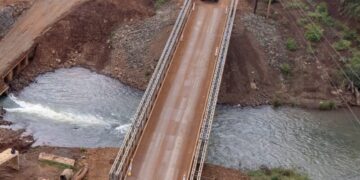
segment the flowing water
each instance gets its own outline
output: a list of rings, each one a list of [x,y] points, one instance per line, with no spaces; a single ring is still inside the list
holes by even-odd
[[[341,179],[360,180],[360,126],[346,110],[340,110],[328,112],[312,111],[293,108],[284,108],[274,109],[267,106],[259,108],[243,108],[224,106],[218,106],[208,151],[208,162],[225,166],[244,170],[251,169],[256,169],[260,166],[294,168],[306,173],[313,179],[328,180],[336,180]],[[10,95],[0,101],[7,111],[5,118],[15,123],[12,128],[26,128],[27,132],[33,134],[37,140],[35,145],[45,145],[76,147],[101,147],[105,146],[119,147],[129,125],[132,116],[142,96],[141,92],[126,86],[115,80],[82,68],[73,68],[71,69],[62,69],[39,76],[36,81],[26,88],[18,96]],[[360,109],[356,111],[360,118]]]
[[[208,162],[238,169],[256,169],[263,165],[270,167],[277,167],[292,168],[308,174],[312,179],[329,180],[360,180],[360,127],[351,114],[345,110],[340,110],[328,112],[303,110],[295,108],[285,108],[273,109],[272,107],[250,108],[241,108],[222,106],[217,108],[217,114],[216,119],[213,124],[213,129],[208,150]],[[360,118],[360,112],[358,109],[357,114]]]
[[[142,93],[123,84],[116,80],[90,71],[82,68],[74,68],[70,69],[61,69],[54,72],[41,75],[30,86],[25,88],[17,97],[10,95],[1,102],[7,111],[5,119],[15,122],[15,128],[26,128],[27,132],[33,134],[37,140],[35,145],[48,145],[72,147],[95,147],[110,146],[115,147],[120,146],[123,136],[130,124],[130,119],[141,99]]]

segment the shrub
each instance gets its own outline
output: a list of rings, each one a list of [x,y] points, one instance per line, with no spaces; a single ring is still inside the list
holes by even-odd
[[[305,34],[306,39],[312,42],[316,42],[320,41],[323,35],[324,30],[318,25],[314,24],[309,24],[305,26],[306,31]]]
[[[282,104],[282,103],[280,99],[278,98],[274,98],[272,102],[272,106],[275,108],[277,108],[283,105]]]
[[[159,8],[161,6],[166,3],[167,0],[156,0],[155,3],[155,8]]]
[[[333,17],[329,16],[327,4],[325,3],[321,3],[316,6],[316,10],[313,12],[308,13],[308,16],[315,19],[319,22],[324,24],[328,26],[333,26],[337,23],[331,18]]]
[[[301,9],[308,10],[309,8],[306,4],[298,0],[294,0],[296,1],[290,2],[287,4],[287,8],[292,9]]]
[[[315,10],[317,13],[324,14],[328,15],[328,7],[326,3],[324,2],[319,3],[316,7],[316,10]]]
[[[356,31],[357,30],[351,30],[353,29],[346,28],[342,33],[343,38],[347,40],[356,40],[359,36]]]
[[[335,102],[331,101],[320,101],[319,105],[319,109],[322,110],[332,110],[336,108],[336,106]]]
[[[360,1],[358,0],[342,0],[342,11],[349,16],[357,19],[360,19]]]
[[[351,45],[351,42],[347,40],[342,39],[338,41],[333,44],[333,46],[336,50],[341,51],[349,49]]]
[[[308,19],[306,18],[300,18],[297,22],[300,26],[304,26],[309,23]]]
[[[345,67],[345,72],[346,74],[354,84],[357,88],[360,88],[360,81],[358,77],[360,76],[360,51],[354,51],[352,56],[349,60]]]
[[[286,76],[290,75],[291,73],[291,68],[289,64],[285,63],[284,63],[280,65],[280,69],[282,74]]]
[[[309,178],[305,175],[299,173],[294,170],[280,168],[276,168],[272,169],[266,168],[267,169],[262,169],[248,172],[248,176],[250,176],[250,179],[253,180],[309,180]]]
[[[286,48],[291,51],[295,51],[299,48],[298,47],[296,40],[292,38],[288,38],[286,42]]]

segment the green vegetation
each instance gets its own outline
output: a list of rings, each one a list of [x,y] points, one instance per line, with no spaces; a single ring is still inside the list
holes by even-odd
[[[292,9],[301,9],[308,10],[309,8],[306,4],[299,0],[294,0],[296,1],[290,2],[287,4],[287,8]]]
[[[156,0],[155,3],[155,8],[157,9],[161,6],[167,2],[167,0]]]
[[[338,51],[348,50],[351,46],[351,41],[346,40],[342,39],[338,41],[333,44],[333,47]]]
[[[335,21],[329,16],[327,4],[324,2],[317,4],[315,11],[313,12],[308,13],[308,16],[311,18],[315,19],[319,22],[324,24],[328,26],[333,26],[335,25]]]
[[[314,24],[309,24],[305,26],[306,31],[305,34],[306,39],[312,42],[316,42],[320,41],[323,36],[323,32],[324,32],[323,28],[318,25]]]
[[[279,98],[275,97],[272,101],[272,105],[274,108],[278,108],[278,107],[282,106],[283,103],[282,102]]]
[[[291,74],[291,68],[289,64],[285,63],[284,63],[280,65],[280,70],[283,75],[287,76]]]
[[[319,104],[319,109],[322,110],[332,110],[336,108],[336,106],[335,102],[331,101],[321,101]]]
[[[351,17],[355,18],[359,20],[360,18],[360,1],[358,0],[342,0],[342,6],[343,4],[342,10],[345,14]]]
[[[353,30],[346,27],[342,32],[342,34],[343,38],[350,41],[353,40],[357,40],[355,39],[359,38],[359,36],[356,31],[357,30]]]
[[[299,25],[303,27],[304,26],[309,23],[309,20],[306,18],[300,18],[297,22]]]
[[[288,38],[286,42],[286,48],[291,51],[295,51],[299,48],[298,47],[296,40],[292,38]]]
[[[42,165],[45,165],[55,167],[62,170],[65,169],[73,169],[74,167],[68,165],[55,162],[46,160],[42,160],[40,161]]]
[[[346,74],[354,84],[357,88],[360,88],[360,81],[359,77],[360,71],[360,51],[356,50],[352,52],[352,56],[349,60],[345,67],[345,72]]]
[[[249,176],[251,180],[309,180],[309,178],[305,175],[298,173],[294,170],[291,170],[280,168],[269,169],[265,168],[261,168],[260,170],[252,171],[248,173],[248,177]]]

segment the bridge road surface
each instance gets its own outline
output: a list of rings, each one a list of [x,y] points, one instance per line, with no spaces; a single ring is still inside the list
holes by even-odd
[[[54,23],[60,18],[65,15],[65,13],[70,11],[70,9],[81,3],[87,0],[37,0],[31,7],[31,8],[24,13],[13,26],[10,30],[0,42],[0,77],[5,76],[11,68],[18,63],[17,61],[20,56],[32,47],[34,43],[36,38],[42,34],[48,27]]]
[[[217,3],[197,1],[195,8],[191,13],[183,32],[183,36],[178,45],[154,105],[150,115],[149,119],[132,160],[131,175],[126,177],[126,179],[151,180],[182,180],[189,177],[193,157],[200,132],[203,117],[217,59],[216,52],[220,47],[223,34],[226,25],[227,13],[226,13],[230,0],[221,0]]]

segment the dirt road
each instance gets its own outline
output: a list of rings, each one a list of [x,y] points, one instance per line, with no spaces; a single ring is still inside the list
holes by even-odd
[[[49,27],[73,7],[87,0],[77,0],[67,1],[65,4],[64,1],[60,1],[38,0],[33,5],[16,23],[13,27],[1,41],[0,44],[0,76],[4,76],[13,65],[17,63],[16,60],[26,51],[31,48],[36,38],[39,36]]]
[[[173,58],[153,109],[146,127],[134,156],[132,166],[132,176],[127,179],[181,179],[188,177],[200,129],[201,122],[210,87],[217,58],[216,52],[219,47],[225,27],[226,17],[226,8],[231,0],[224,0],[217,3],[210,3],[197,1],[183,32],[183,36],[178,46]]]

